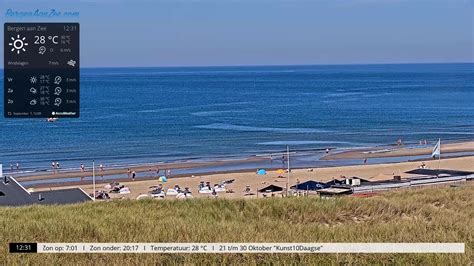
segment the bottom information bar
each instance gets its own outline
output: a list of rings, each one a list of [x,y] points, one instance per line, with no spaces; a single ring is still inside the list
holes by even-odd
[[[465,243],[37,243],[37,252],[40,253],[465,253]]]

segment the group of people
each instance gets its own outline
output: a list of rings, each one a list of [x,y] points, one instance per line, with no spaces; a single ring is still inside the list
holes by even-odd
[[[102,177],[105,171],[105,165],[102,164],[102,162],[99,166],[99,172],[101,175]],[[80,168],[81,172],[84,172],[82,173],[86,172],[86,168],[84,164],[82,162],[80,165]]]
[[[226,181],[225,181],[220,184],[214,184],[212,187],[210,182],[207,182],[201,181],[198,187],[200,193],[209,193],[215,197],[217,197],[217,193],[219,192],[226,191],[225,185],[227,184]],[[233,181],[234,180],[230,181],[233,182]]]
[[[10,170],[13,172],[15,168],[18,172],[20,170],[20,166],[19,162],[14,163],[16,164],[12,163],[10,163]]]
[[[149,187],[154,189],[149,192],[151,194],[159,195],[163,194],[164,196],[164,189],[162,184],[160,184],[157,186]],[[178,185],[176,184],[173,189],[174,189],[174,193],[180,194],[178,193],[183,193],[184,195],[191,194],[191,192],[188,187],[186,187],[183,189]]]
[[[131,177],[132,181],[135,181],[136,176],[136,172],[131,170],[130,168],[127,169],[127,173],[129,180]]]
[[[136,179],[137,175],[136,171],[129,168],[127,170],[127,177],[133,181]],[[51,166],[51,168],[53,172],[54,173],[58,172],[60,168],[60,165],[58,161],[52,161]],[[105,165],[101,163],[99,166],[99,173],[103,178],[105,171]],[[81,173],[85,173],[86,171],[86,167],[83,162],[80,165],[80,169]],[[171,170],[167,169],[163,171],[165,171],[165,176],[168,177],[171,175]],[[156,170],[156,174],[159,175],[161,171],[158,167]],[[16,164],[16,168],[18,171],[20,167],[18,161]],[[12,171],[14,170],[14,166],[15,166],[12,162],[10,165]],[[152,171],[150,167],[149,171]]]
[[[57,173],[55,172],[59,171],[60,167],[60,165],[58,161],[52,161],[51,166],[53,173]]]
[[[179,193],[184,193],[185,195],[187,194],[191,194],[191,193],[188,187],[185,187],[183,191],[179,185],[175,185],[174,187],[174,191],[175,190]]]
[[[207,187],[210,190],[212,190],[213,186],[212,188],[210,182],[208,182],[200,181],[200,183],[198,187],[199,190],[201,190]]]
[[[52,161],[51,164],[51,168],[53,172],[54,173],[58,172],[60,168],[60,164],[59,161]],[[99,171],[102,176],[105,170],[105,166],[102,164],[100,164],[99,167]],[[86,168],[84,164],[82,162],[80,165],[80,170],[82,173],[86,172]],[[19,169],[19,165],[17,162],[17,169]],[[13,164],[11,166],[13,169]]]
[[[54,174],[55,173],[59,171],[60,167],[60,165],[58,161],[54,161],[51,163],[51,167]],[[86,171],[86,167],[83,162],[82,164],[81,162],[80,166],[80,170],[83,175],[79,178],[81,178],[81,182],[84,178],[84,174]],[[102,164],[100,164],[99,167],[99,173],[102,178],[104,175],[105,170],[105,166]]]

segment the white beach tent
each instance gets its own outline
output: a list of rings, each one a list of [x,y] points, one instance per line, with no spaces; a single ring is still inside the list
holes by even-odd
[[[138,200],[150,198],[151,197],[147,194],[140,194],[136,199]]]
[[[206,187],[202,187],[198,192],[198,193],[203,194],[208,194],[212,193],[212,189],[211,191],[206,185]]]
[[[219,193],[220,192],[225,192],[226,190],[225,186],[223,185],[216,185],[214,188],[215,191]]]
[[[119,190],[119,194],[129,194],[131,193],[129,188],[128,187],[124,187]]]
[[[185,193],[187,194],[183,193],[179,193],[176,197],[178,199],[183,199],[192,198],[194,197],[190,194],[192,193]]]
[[[164,191],[159,192],[161,193],[150,193],[150,194],[153,198],[164,197],[166,196]]]
[[[175,196],[179,194],[178,191],[172,188],[169,188],[166,193],[166,196]]]

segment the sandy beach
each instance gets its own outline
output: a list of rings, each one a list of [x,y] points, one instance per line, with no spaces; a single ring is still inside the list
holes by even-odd
[[[436,143],[431,143],[425,147],[419,148],[413,148],[399,147],[395,146],[383,148],[376,148],[353,150],[330,154],[322,158],[323,160],[346,159],[356,159],[375,158],[398,157],[405,156],[409,156],[430,155],[435,144]],[[443,153],[474,152],[474,141],[470,141],[466,142],[462,142],[443,144],[442,142],[441,149],[442,154]]]
[[[283,178],[275,171],[268,171],[266,175],[258,175],[254,172],[243,172],[205,175],[198,177],[181,177],[169,178],[167,182],[163,183],[156,178],[149,180],[140,180],[119,182],[129,188],[132,193],[123,195],[115,194],[110,194],[112,198],[125,198],[134,199],[141,194],[145,194],[149,191],[151,186],[155,186],[161,183],[165,189],[172,188],[177,184],[182,188],[189,187],[194,197],[209,197],[209,194],[199,194],[197,188],[201,181],[217,184],[225,180],[234,179],[236,181],[226,187],[235,193],[219,193],[217,197],[228,198],[251,198],[257,196],[244,196],[244,190],[246,186],[250,186],[252,192],[272,184],[286,188],[287,174],[283,174]],[[420,162],[405,162],[401,163],[366,165],[305,169],[295,169],[291,171],[290,178],[290,186],[295,184],[298,181],[303,182],[308,180],[327,181],[344,176],[349,177],[355,176],[372,181],[376,181],[393,179],[393,175],[399,175],[403,178],[413,177],[414,175],[405,173],[405,172],[416,169],[420,166]],[[474,171],[474,156],[453,158],[448,159],[425,161],[427,168],[432,169],[437,169],[440,162],[440,169],[470,171]],[[92,193],[92,184],[71,185],[58,187],[46,187],[37,188],[37,190],[45,190],[63,188],[75,187],[79,186],[88,193]],[[102,190],[107,182],[99,179],[95,189]]]

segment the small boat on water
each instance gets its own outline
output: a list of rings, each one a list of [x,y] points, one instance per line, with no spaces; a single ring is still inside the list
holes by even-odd
[[[51,117],[47,119],[47,122],[55,122],[59,119],[57,118]]]

